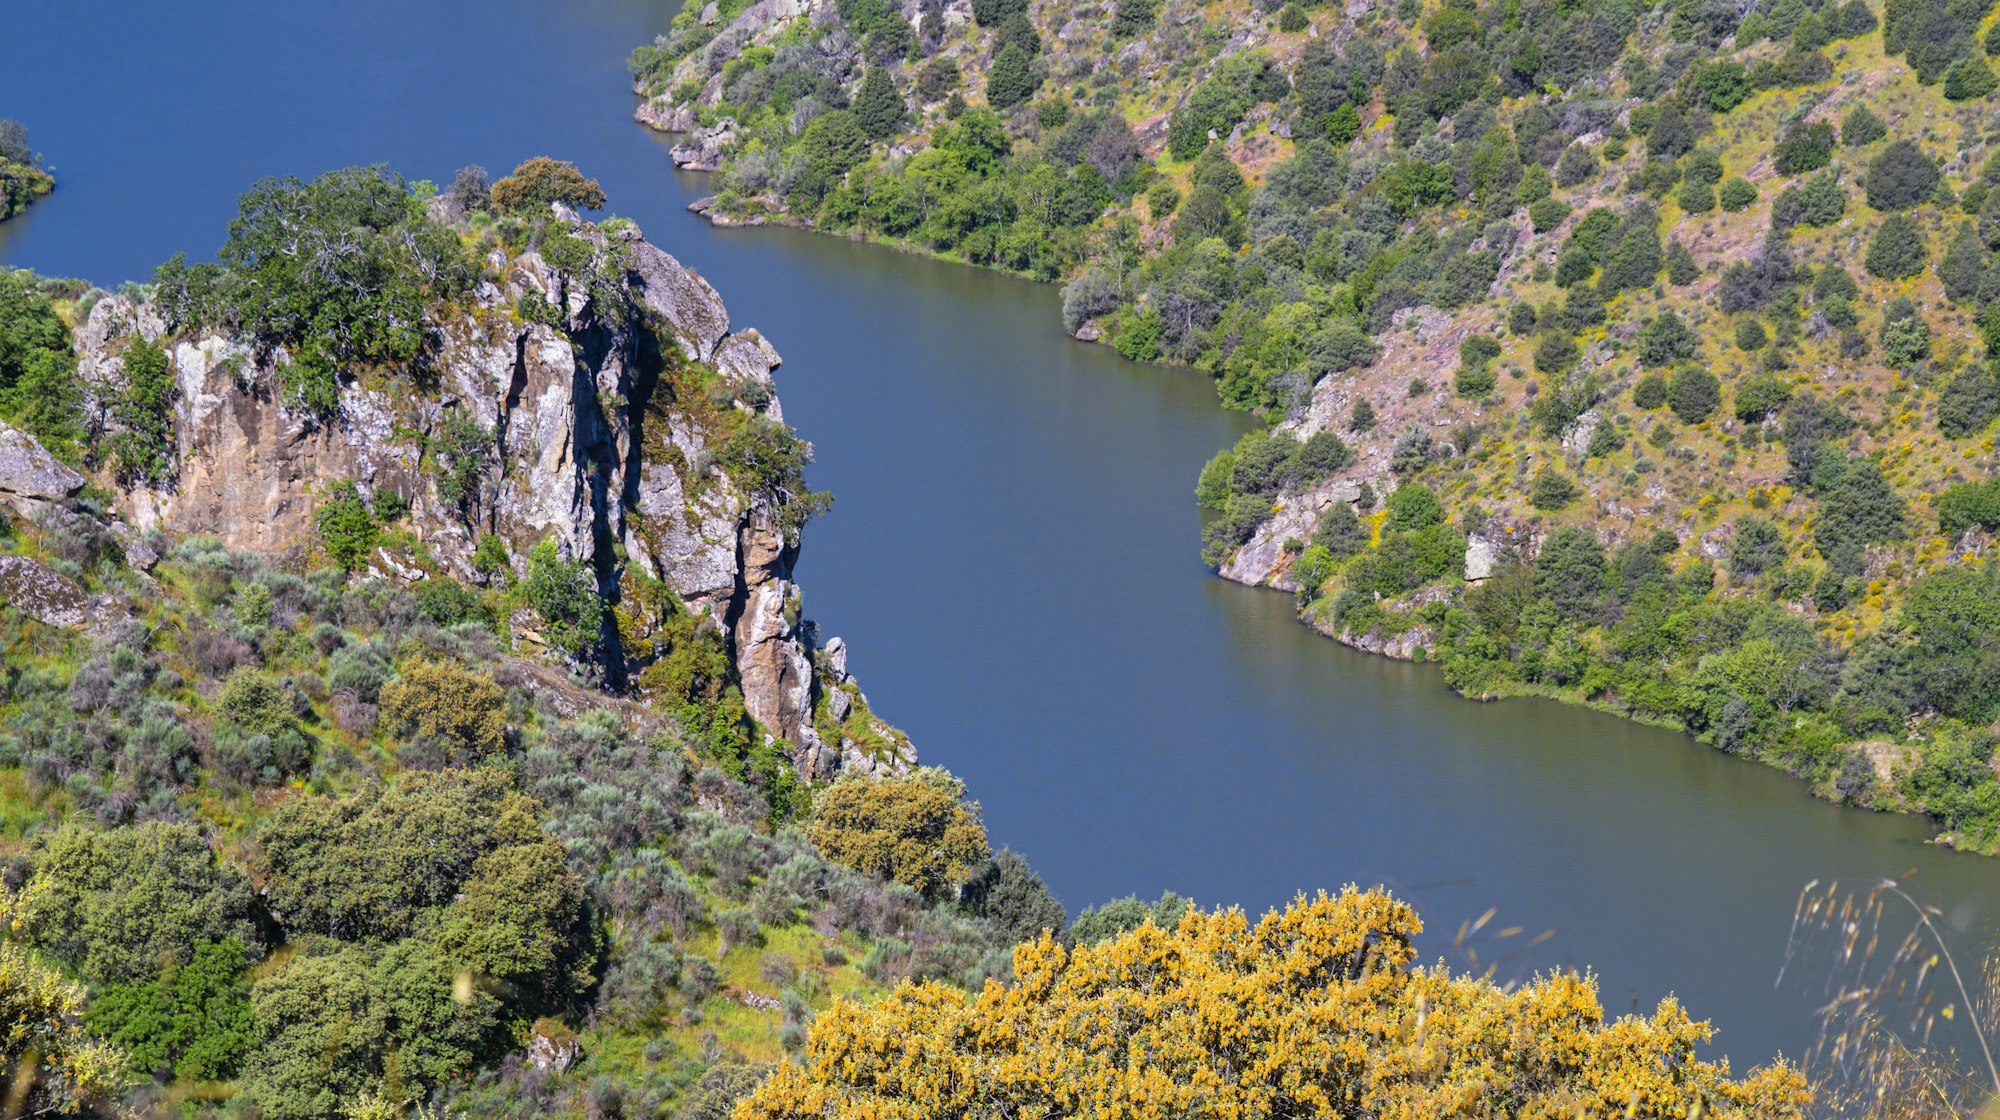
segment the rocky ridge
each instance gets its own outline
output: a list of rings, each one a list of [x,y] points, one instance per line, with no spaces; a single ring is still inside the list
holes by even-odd
[[[672,608],[647,610],[648,587],[663,586],[729,650],[749,716],[785,745],[801,776],[823,779],[844,768],[901,769],[915,763],[907,738],[873,717],[845,667],[845,646],[802,619],[793,571],[800,539],[779,495],[746,486],[721,465],[727,412],[782,419],[770,378],[781,357],[756,330],[734,328],[723,301],[708,282],[625,224],[602,230],[558,206],[553,225],[591,247],[590,268],[558,268],[533,249],[507,260],[497,251],[468,304],[433,313],[431,355],[417,378],[364,374],[342,383],[336,416],[322,420],[284,404],[280,385],[289,355],[214,331],[169,344],[176,379],[174,478],[169,484],[118,489],[115,504],[135,530],[214,537],[230,547],[295,556],[311,546],[317,513],[332,483],[350,480],[364,497],[393,492],[409,505],[409,539],[380,545],[368,561],[372,576],[421,581],[428,567],[472,580],[480,538],[497,537],[517,574],[534,546],[552,540],[565,559],[589,561],[607,609],[602,645],[606,683],[623,688],[638,677]],[[98,301],[76,332],[80,375],[102,398],[120,372],[120,354],[134,339],[163,340],[167,329],[151,305],[115,295]],[[0,499],[42,503],[74,492],[84,482],[21,433],[0,431]],[[441,495],[434,438],[460,416],[491,433],[484,490],[469,507]],[[516,637],[531,644],[538,638],[527,620],[516,618]]]

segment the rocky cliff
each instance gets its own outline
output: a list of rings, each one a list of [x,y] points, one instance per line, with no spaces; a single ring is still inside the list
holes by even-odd
[[[565,559],[589,561],[606,608],[597,661],[609,688],[637,688],[646,664],[664,653],[668,621],[682,610],[728,650],[749,716],[783,743],[802,776],[825,777],[845,766],[902,768],[915,760],[906,737],[874,719],[845,669],[845,648],[836,638],[820,644],[793,579],[802,499],[760,469],[758,433],[789,441],[771,381],[780,356],[754,329],[734,329],[722,300],[706,281],[624,223],[600,229],[558,206],[552,229],[566,251],[560,267],[535,250],[486,258],[485,279],[461,305],[432,311],[428,356],[417,371],[361,372],[342,380],[335,413],[315,415],[287,405],[282,385],[290,355],[229,334],[210,332],[167,342],[175,380],[173,480],[117,490],[116,504],[134,529],[216,537],[229,546],[305,558],[315,539],[316,516],[337,483],[349,482],[371,502],[388,493],[409,506],[405,532],[385,534],[364,565],[377,577],[417,582],[438,572],[472,580],[490,569],[496,541],[518,574],[530,549],[551,540]],[[132,341],[167,339],[162,319],[150,304],[116,296],[99,300],[75,332],[81,375],[101,399],[110,397]],[[535,620],[525,612],[514,619],[518,641],[540,642]],[[21,482],[43,498],[70,478]]]

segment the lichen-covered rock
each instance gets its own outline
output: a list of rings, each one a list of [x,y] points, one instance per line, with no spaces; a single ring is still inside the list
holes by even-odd
[[[92,604],[90,596],[73,581],[30,558],[18,556],[0,556],[0,601],[27,616],[47,625],[68,628],[79,628],[88,621]]]
[[[57,460],[27,433],[0,422],[0,500],[5,500],[26,515],[39,503],[59,501],[80,490],[86,481],[82,475]]]
[[[708,363],[731,328],[728,313],[722,299],[708,281],[664,251],[643,240],[630,241],[629,273],[633,289],[647,307],[660,314],[695,360]]]

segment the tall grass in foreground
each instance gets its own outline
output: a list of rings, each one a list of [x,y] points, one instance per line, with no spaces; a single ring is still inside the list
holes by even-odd
[[[1824,1115],[1872,1120],[2000,1120],[2000,1068],[1994,1057],[1995,1038],[2000,1035],[2000,957],[1987,956],[1982,971],[1966,975],[1938,924],[1941,911],[1914,898],[1897,880],[1808,882],[1799,895],[1779,980],[1820,953],[1826,956],[1825,1002],[1820,1006],[1821,1032],[1808,1066],[1818,1068],[1819,1108]],[[1932,1041],[1941,1024],[1959,1027],[1977,1046],[1968,1056]],[[1905,910],[1912,921],[1906,932],[1896,935]]]

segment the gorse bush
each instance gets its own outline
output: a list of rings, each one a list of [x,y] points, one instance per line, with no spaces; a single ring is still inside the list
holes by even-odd
[[[1171,927],[1147,923],[1067,952],[1047,937],[1015,949],[1015,987],[990,987],[975,1000],[937,984],[905,989],[870,1007],[844,1000],[819,1016],[802,1063],[785,1062],[739,1106],[739,1115],[775,1117],[827,1110],[913,1116],[930,1110],[1031,1112],[1070,1109],[1075,1085],[1109,1085],[1089,1116],[1153,1108],[1179,1114],[1220,1108],[1261,1114],[1316,1111],[1330,1100],[1351,1100],[1366,1110],[1451,1117],[1481,1114],[1457,1082],[1469,1070],[1499,1071],[1523,1090],[1523,1108],[1616,1112],[1643,1098],[1651,1115],[1670,1116],[1701,1108],[1723,1117],[1801,1117],[1811,1097],[1799,1072],[1780,1064],[1731,1081],[1725,1067],[1691,1059],[1708,1030],[1668,999],[1649,1018],[1629,1017],[1607,1026],[1592,981],[1566,974],[1508,992],[1487,981],[1414,966],[1419,919],[1407,906],[1385,895],[1349,890],[1305,898],[1252,924],[1241,911],[1188,911]],[[1419,1007],[1428,1008],[1426,1032],[1449,1058],[1401,1067],[1386,1076],[1362,1058]],[[1185,1008],[1223,1009],[1256,1043],[1227,1054],[1200,1037]],[[1495,1021],[1546,1034],[1553,1021],[1566,1058],[1557,1061],[1493,1042]],[[1137,1038],[1146,1075],[1130,1076],[1128,1048],[1111,1041]],[[989,1042],[1001,1022],[1013,1041],[1003,1046]],[[1130,979],[1137,969],[1151,974],[1143,987]]]

